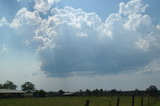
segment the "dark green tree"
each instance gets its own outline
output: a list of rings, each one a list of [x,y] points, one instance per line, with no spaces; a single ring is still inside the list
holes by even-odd
[[[45,97],[47,93],[42,89],[38,91],[38,97]]]
[[[80,90],[76,93],[80,96],[84,96],[84,94],[83,90]]]
[[[58,92],[61,96],[62,95],[66,92],[60,89]]]
[[[99,91],[100,90],[96,89],[92,91],[92,95],[97,96],[99,96]]]
[[[147,91],[152,91],[153,92],[158,91],[157,87],[154,85],[149,86],[146,90]]]
[[[99,92],[99,96],[103,96],[104,91],[102,90],[104,89],[100,89]]]
[[[17,88],[17,84],[16,86],[13,82],[7,80],[3,85],[2,87],[5,89],[16,89]]]
[[[91,96],[92,92],[88,89],[87,88],[85,92],[86,96]]]
[[[3,85],[1,83],[0,85],[0,89],[3,89]]]
[[[109,92],[111,92],[111,95],[118,95],[120,93],[115,89],[113,89]]]
[[[58,93],[56,92],[51,91],[47,92],[47,94],[48,97],[53,97],[58,95]]]
[[[21,84],[21,89],[24,91],[31,92],[35,90],[35,85],[33,83],[29,82],[25,82],[22,86]]]
[[[154,85],[149,86],[146,90],[149,94],[150,96],[154,96],[158,94],[158,90],[156,86]]]

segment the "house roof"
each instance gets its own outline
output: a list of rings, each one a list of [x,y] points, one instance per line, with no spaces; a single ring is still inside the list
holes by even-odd
[[[0,94],[9,93],[24,93],[26,92],[18,90],[8,89],[0,89]]]
[[[73,95],[76,93],[74,92],[67,92],[62,95],[66,96]]]

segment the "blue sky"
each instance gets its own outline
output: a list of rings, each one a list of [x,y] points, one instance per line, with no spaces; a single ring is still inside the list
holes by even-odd
[[[7,80],[11,80],[19,85],[20,85],[26,81],[32,81],[37,87],[37,89],[54,90],[65,89],[63,90],[74,91],[81,89],[94,89],[98,88],[109,89],[121,89],[123,90],[144,89],[151,85],[155,85],[160,88],[159,82],[160,70],[159,64],[160,64],[160,49],[159,45],[160,23],[159,5],[160,1],[156,0],[152,1],[148,0],[94,0],[24,0],[0,0],[0,56],[1,84]],[[133,86],[126,86],[130,84]]]

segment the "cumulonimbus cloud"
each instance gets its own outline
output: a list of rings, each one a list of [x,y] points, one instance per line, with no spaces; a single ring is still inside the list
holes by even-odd
[[[36,6],[35,4],[35,11],[31,12],[23,8],[18,12],[16,16],[13,20],[11,24],[12,28],[21,28],[23,33],[26,33],[26,27],[30,27],[31,32],[28,36],[30,36],[29,39],[27,37],[23,37],[23,41],[27,40],[35,45],[38,52],[39,58],[41,62],[41,69],[49,76],[69,76],[71,75],[87,73],[92,75],[99,74],[110,74],[117,73],[125,71],[135,70],[139,68],[144,67],[156,58],[160,56],[159,54],[158,39],[159,39],[158,34],[160,30],[159,25],[152,24],[152,19],[149,15],[145,14],[145,10],[147,6],[140,0],[132,0],[127,3],[120,3],[119,12],[110,14],[104,23],[99,16],[95,13],[88,13],[80,9],[76,9],[67,6],[63,8],[53,8],[51,11],[52,15],[46,18],[42,18],[39,16],[39,12],[47,12],[50,8],[50,6],[46,9],[38,7],[43,7],[43,0],[40,0]]]

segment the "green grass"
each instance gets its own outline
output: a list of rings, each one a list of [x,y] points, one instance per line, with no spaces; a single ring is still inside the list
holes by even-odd
[[[22,98],[6,99],[0,99],[0,106],[84,106],[86,101],[86,100],[90,100],[90,106],[116,106],[117,97],[54,97],[50,98]],[[120,97],[120,106],[132,106],[131,103],[132,103],[132,99],[133,98],[125,96],[127,97]],[[144,97],[144,106],[160,106],[160,101],[155,102],[150,105],[147,105],[147,97]],[[140,97],[136,97],[135,100],[135,106],[141,106],[140,103],[141,103],[141,99]]]

